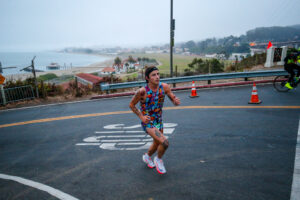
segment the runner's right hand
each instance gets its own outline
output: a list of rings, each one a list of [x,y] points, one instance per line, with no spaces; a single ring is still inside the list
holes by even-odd
[[[141,119],[143,123],[148,124],[150,121],[151,120],[150,116],[145,115],[144,117],[143,115]]]

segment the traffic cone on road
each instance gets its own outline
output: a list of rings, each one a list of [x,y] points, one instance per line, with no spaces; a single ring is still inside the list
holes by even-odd
[[[196,82],[192,81],[192,88],[190,97],[192,98],[197,97],[198,97],[197,92],[195,87],[195,83]]]
[[[259,99],[257,91],[256,85],[257,84],[253,83],[253,86],[251,98],[249,104],[259,104],[263,101],[259,100]]]

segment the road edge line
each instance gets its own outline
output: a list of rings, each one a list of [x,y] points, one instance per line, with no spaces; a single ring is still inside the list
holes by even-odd
[[[297,139],[295,154],[295,158],[294,167],[293,177],[291,191],[291,195],[290,200],[300,200],[300,118],[299,120],[299,125]]]
[[[27,179],[15,176],[8,175],[6,174],[1,174],[0,172],[0,179],[3,179],[15,181],[22,184],[44,191],[55,197],[62,200],[80,200],[68,194],[54,188],[41,183],[37,182]]]

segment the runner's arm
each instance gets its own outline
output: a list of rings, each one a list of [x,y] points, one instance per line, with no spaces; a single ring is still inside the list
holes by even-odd
[[[177,106],[181,104],[179,103],[181,103],[179,98],[175,96],[173,92],[171,90],[168,84],[163,84],[163,85],[165,92],[174,105]]]
[[[142,88],[138,90],[137,91],[133,97],[129,105],[130,108],[133,112],[134,113],[140,118],[142,122],[147,123],[150,121],[150,117],[149,116],[145,116],[141,113],[139,109],[136,108],[136,104],[141,100],[143,95],[142,95],[144,91],[143,92],[143,88]]]
[[[139,109],[136,108],[136,104],[141,100],[141,93],[140,89],[138,90],[137,90],[131,101],[129,105],[130,108],[133,112],[134,113],[140,118],[143,116],[141,112],[140,113]]]

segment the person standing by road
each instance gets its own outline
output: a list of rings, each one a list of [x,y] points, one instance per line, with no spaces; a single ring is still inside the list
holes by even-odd
[[[149,147],[148,152],[144,154],[142,158],[149,168],[154,168],[155,166],[158,173],[162,174],[166,173],[166,171],[162,158],[169,145],[169,142],[163,134],[162,109],[164,101],[165,93],[176,107],[177,106],[180,105],[180,99],[175,96],[172,92],[168,84],[162,83],[160,81],[160,77],[159,70],[154,66],[150,66],[145,71],[145,78],[148,85],[137,90],[129,105],[132,111],[140,118],[142,127],[146,133],[148,133],[153,139],[153,144]],[[154,164],[151,157],[157,150],[157,156],[154,157]],[[136,104],[140,101],[140,110],[136,108]]]

